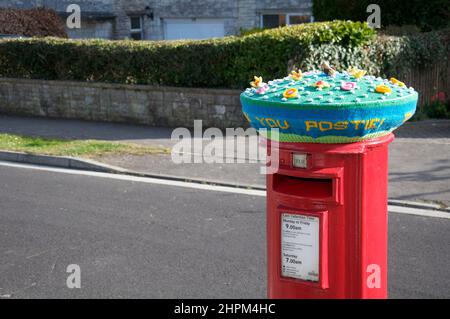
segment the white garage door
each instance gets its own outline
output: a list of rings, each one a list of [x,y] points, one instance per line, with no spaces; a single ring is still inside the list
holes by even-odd
[[[216,37],[224,37],[225,33],[224,26],[224,21],[216,19],[164,19],[164,35],[166,40],[185,39],[204,39]]]

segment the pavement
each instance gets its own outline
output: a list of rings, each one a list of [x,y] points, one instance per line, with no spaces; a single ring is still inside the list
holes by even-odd
[[[0,298],[264,298],[266,293],[265,216],[265,197],[250,194],[216,191],[205,186],[201,189],[184,184],[176,185],[160,180],[147,181],[128,178],[119,179],[118,175],[70,170],[58,170],[50,167],[28,166],[0,162]],[[389,214],[389,298],[450,298],[450,258],[448,247],[450,240],[450,219],[394,213]],[[81,270],[81,289],[70,289],[65,285],[68,277],[67,266],[77,264]]]
[[[436,203],[444,207],[450,206],[450,120],[428,120],[419,122],[410,122],[395,131],[396,138],[390,147],[389,166],[389,198],[393,200],[425,202]],[[110,123],[105,123],[70,120],[0,116],[0,133],[11,133],[35,136],[67,138],[72,139],[94,139],[134,143],[167,147],[172,148],[177,142],[170,139],[173,129]],[[97,161],[136,172],[147,174],[158,174],[222,182],[260,187],[265,187],[265,177],[259,171],[262,164],[257,161],[258,154],[247,153],[246,158],[248,163],[216,164],[175,164],[169,155],[123,156],[107,156],[95,158]],[[200,141],[205,146],[208,141]],[[237,156],[234,152],[231,157]]]

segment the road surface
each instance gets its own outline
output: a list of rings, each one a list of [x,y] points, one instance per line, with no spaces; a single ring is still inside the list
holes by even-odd
[[[40,169],[0,163],[0,298],[264,298],[266,293],[265,216],[265,198],[260,196],[210,190],[204,185],[196,189],[189,186],[147,182],[132,178],[124,179],[111,178],[108,174],[72,174],[65,170]],[[450,298],[450,219],[391,213],[389,219],[389,293],[391,298]],[[66,283],[68,276],[67,265],[78,264],[81,270],[81,289],[68,289]]]

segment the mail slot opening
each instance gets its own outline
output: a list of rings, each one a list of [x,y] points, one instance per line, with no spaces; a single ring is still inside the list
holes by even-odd
[[[329,198],[333,196],[333,179],[329,178],[321,178],[317,179],[313,178],[306,178],[289,176],[285,175],[276,174],[274,175],[273,184],[274,182],[273,189],[277,192],[282,193],[288,195],[318,199]]]

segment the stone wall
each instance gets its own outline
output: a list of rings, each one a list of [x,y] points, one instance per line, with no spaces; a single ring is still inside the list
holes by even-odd
[[[182,88],[130,85],[34,80],[0,78],[0,114],[7,114],[50,117],[144,124],[152,126],[173,127],[192,127],[195,119],[202,119],[204,127],[216,127],[220,128],[244,126],[245,122],[241,110],[239,98],[240,91],[232,90]]]
[[[113,3],[118,0],[0,0],[0,7],[23,8],[28,8],[45,7],[53,9],[58,12],[65,12],[67,7],[71,4],[79,4],[83,11],[96,12],[113,12]]]
[[[269,0],[260,0],[256,2],[256,6],[257,10],[271,10],[272,12],[291,13],[299,13],[312,14],[312,1],[308,0],[275,0],[277,1]]]
[[[238,0],[238,10],[237,19],[236,32],[242,29],[251,29],[259,26],[260,22],[259,21],[259,16],[256,11],[256,0],[249,0],[241,1],[243,0]]]
[[[88,20],[86,19],[81,21],[82,28],[78,29],[72,29],[66,28],[66,31],[70,39],[83,39],[94,38],[109,39],[113,38],[114,34],[114,24],[112,20],[106,20],[100,21]]]

